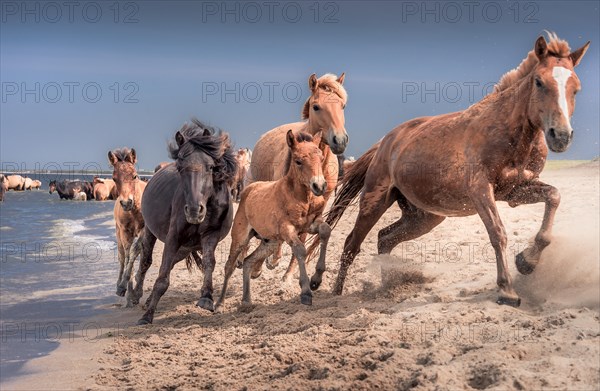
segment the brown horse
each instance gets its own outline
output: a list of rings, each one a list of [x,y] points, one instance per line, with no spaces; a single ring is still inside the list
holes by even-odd
[[[254,181],[274,181],[283,177],[286,173],[285,163],[288,153],[286,145],[286,134],[288,129],[292,129],[295,133],[302,132],[312,135],[322,132],[322,149],[325,159],[323,163],[324,175],[327,182],[327,189],[324,195],[325,203],[337,186],[338,174],[338,160],[336,156],[343,153],[349,140],[345,127],[345,120],[344,111],[347,101],[347,93],[343,85],[346,74],[342,73],[340,77],[330,74],[326,74],[317,79],[316,75],[312,74],[309,78],[308,83],[311,95],[304,104],[301,117],[305,121],[282,125],[263,134],[254,147],[250,178]],[[281,254],[281,249],[278,249],[272,260],[266,264],[269,268],[273,268],[278,264]],[[285,281],[290,278],[295,268],[295,262],[293,256],[289,266],[284,276]],[[303,242],[306,234],[302,238]]]
[[[225,277],[221,294],[216,309],[222,308],[229,279],[236,267],[236,261],[243,265],[243,303],[250,304],[250,272],[268,256],[274,252],[283,241],[292,247],[293,253],[298,260],[300,272],[301,302],[307,305],[312,304],[312,290],[317,289],[322,280],[322,275],[325,270],[325,253],[331,230],[328,224],[322,221],[322,211],[326,203],[323,196],[328,188],[322,169],[324,157],[318,146],[321,140],[317,137],[313,142],[313,137],[305,133],[295,133],[291,129],[287,132],[288,156],[286,160],[287,174],[276,182],[256,182],[250,185],[243,191],[240,204],[235,216],[229,257],[225,266]],[[306,250],[300,237],[302,233],[319,234],[321,251],[315,273],[309,282],[305,266]],[[254,236],[262,241],[258,248],[241,262],[237,261],[241,254],[245,254],[249,242]]]
[[[237,152],[236,157],[238,164],[238,170],[234,179],[232,190],[232,194],[234,201],[239,202],[240,200],[240,195],[244,188],[247,180],[246,178],[249,170],[252,158],[252,151],[248,148],[240,148]]]
[[[9,186],[8,180],[6,176],[2,174],[0,174],[0,202],[3,201],[4,197],[4,195],[8,190],[8,184]]]
[[[93,187],[94,199],[97,201],[113,200],[117,199],[119,195],[117,189],[114,179],[107,179],[103,178],[95,177],[93,181]]]
[[[147,183],[140,180],[135,167],[137,156],[134,149],[123,148],[108,152],[108,160],[113,169],[113,179],[118,195],[114,207],[114,214],[118,252],[118,256],[120,267],[116,294],[123,297],[126,291],[133,292],[131,277],[131,272],[135,258],[131,259],[130,250],[134,239],[140,234],[144,227],[144,221],[141,211],[141,202],[143,193]],[[127,307],[132,306],[132,294],[127,295]]]
[[[397,202],[402,210],[402,218],[378,232],[378,254],[387,254],[401,242],[414,239],[430,231],[447,217],[479,214],[487,230],[497,261],[497,281],[500,291],[497,303],[518,306],[521,300],[514,290],[508,270],[506,249],[507,236],[496,207],[495,201],[507,201],[510,206],[545,202],[545,212],[541,227],[532,246],[516,256],[517,269],[524,275],[533,271],[543,249],[550,243],[553,220],[561,197],[557,189],[540,181],[538,177],[544,166],[549,147],[554,152],[564,152],[572,142],[573,132],[570,121],[575,105],[574,95],[580,88],[580,82],[574,71],[588,48],[589,42],[572,53],[567,43],[550,33],[549,43],[542,36],[536,40],[534,49],[520,65],[501,79],[493,92],[465,111],[410,120],[395,128],[354,163],[345,175],[338,195],[327,218],[330,224],[337,222],[345,209],[362,189],[359,201],[360,208],[354,228],[345,241],[334,293],[341,294],[347,272],[368,232],[392,204]]]
[[[145,274],[152,263],[152,251],[157,238],[165,243],[159,273],[151,293],[146,303],[147,310],[137,324],[152,323],[158,302],[169,286],[171,271],[175,264],[184,259],[190,268],[193,257],[197,264],[201,262],[204,273],[204,280],[197,306],[212,311],[214,310],[212,295],[213,290],[212,275],[215,265],[215,250],[219,242],[226,237],[231,227],[234,211],[230,193],[231,185],[237,169],[237,165],[229,136],[194,119],[192,124],[186,124],[175,134],[175,141],[169,145],[170,156],[177,161],[159,170],[150,180],[142,201],[142,211],[146,226],[140,238],[135,244],[133,254],[141,249],[142,255],[136,278],[136,285],[133,295],[134,305],[142,297]],[[195,252],[201,250],[202,260]]]

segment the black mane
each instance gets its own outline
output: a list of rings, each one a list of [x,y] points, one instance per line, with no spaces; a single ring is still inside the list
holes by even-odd
[[[168,145],[169,156],[175,160],[184,160],[186,156],[195,151],[201,151],[210,157],[215,161],[214,180],[218,182],[226,182],[230,185],[237,171],[237,161],[229,135],[221,129],[206,125],[194,117],[191,124],[185,123],[179,131],[184,138],[184,142],[180,147],[174,139]]]

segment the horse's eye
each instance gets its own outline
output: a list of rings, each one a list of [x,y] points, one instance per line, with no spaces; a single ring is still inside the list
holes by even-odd
[[[134,175],[133,178],[133,180],[137,180],[139,178],[138,175]]]
[[[535,83],[536,87],[541,88],[543,87],[543,84],[540,79],[536,78],[535,81]]]
[[[313,105],[313,110],[315,111],[319,111],[320,109],[321,108],[317,105]]]
[[[302,165],[302,161],[300,160],[295,160],[296,165],[301,166]]]
[[[342,107],[343,110],[345,110],[346,105],[344,104]]]

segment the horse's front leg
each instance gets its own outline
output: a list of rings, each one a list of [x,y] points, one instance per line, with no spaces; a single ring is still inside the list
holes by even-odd
[[[306,269],[306,263],[307,251],[296,231],[292,226],[282,227],[281,235],[284,239],[292,248],[293,255],[297,258],[300,275],[301,297],[301,303],[307,305],[312,305],[312,293],[310,288],[310,284]]]
[[[321,218],[320,218],[311,225],[309,233],[314,234],[318,234],[320,242],[320,250],[318,262],[317,261],[315,272],[311,278],[310,283],[310,287],[312,291],[317,290],[322,282],[322,276],[326,269],[325,259],[326,257],[326,251],[328,243],[331,233],[331,228],[328,223],[323,222]]]
[[[541,227],[535,238],[533,245],[525,249],[516,255],[516,264],[518,271],[522,274],[530,274],[535,268],[540,259],[541,253],[551,242],[552,230],[555,214],[560,203],[560,193],[555,187],[538,181],[534,181],[520,186],[514,189],[505,199],[511,207],[515,207],[519,205],[545,202],[545,211]]]
[[[219,233],[215,232],[202,238],[201,242],[202,248],[202,265],[204,273],[204,279],[199,300],[196,305],[209,311],[214,312],[213,291],[213,285],[212,276],[216,262],[215,257],[215,250],[219,240]]]
[[[511,277],[508,272],[507,259],[506,255],[507,237],[506,232],[497,210],[493,189],[493,185],[484,178],[476,178],[470,189],[470,197],[476,209],[486,228],[492,245],[496,253],[497,269],[497,284],[500,289],[500,295],[497,301],[498,304],[505,304],[518,307],[521,301],[514,290]]]
[[[125,250],[123,245],[122,240],[120,229],[117,228],[116,232],[117,246],[119,266],[119,273],[117,283],[116,295],[120,296],[124,296],[126,291],[126,287],[123,287],[121,283],[124,271],[125,263]]]
[[[176,255],[180,245],[177,237],[177,233],[175,229],[170,229],[167,236],[163,252],[162,261],[160,266],[159,273],[148,301],[146,313],[143,316],[137,323],[141,325],[152,323],[157,304],[168,288],[170,283],[170,273],[176,261]]]

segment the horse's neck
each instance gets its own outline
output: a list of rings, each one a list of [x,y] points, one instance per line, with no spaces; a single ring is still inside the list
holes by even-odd
[[[322,130],[320,127],[318,127],[315,121],[311,121],[311,120],[310,116],[307,121],[303,124],[299,131],[307,133],[314,136],[317,133]]]
[[[514,165],[518,165],[527,162],[535,145],[534,141],[537,135],[540,130],[539,126],[532,124],[529,119],[528,110],[528,105],[531,93],[531,81],[530,77],[526,77],[513,86],[481,102],[482,106],[475,108],[480,113],[476,116],[485,121],[498,121],[501,126],[497,126],[500,130],[499,137],[504,137],[511,142],[512,148],[512,155],[509,162]],[[470,107],[467,112],[472,109]]]
[[[290,168],[285,176],[280,180],[280,184],[283,188],[282,190],[287,194],[291,194],[295,199],[301,202],[308,202],[310,194],[310,189],[299,182],[294,173],[293,169]]]

